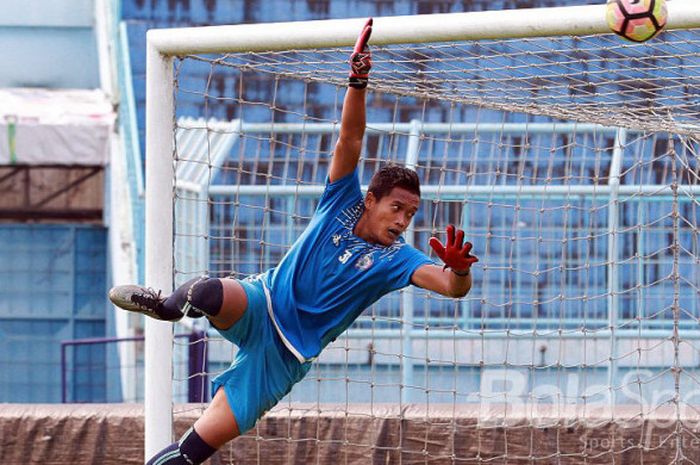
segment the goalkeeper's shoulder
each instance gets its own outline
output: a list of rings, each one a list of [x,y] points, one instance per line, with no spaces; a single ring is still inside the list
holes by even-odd
[[[341,178],[333,181],[326,177],[326,183],[316,208],[317,212],[331,210],[337,213],[348,208],[354,207],[362,202],[362,193],[356,169]]]
[[[345,174],[341,177],[333,180],[329,177],[327,177],[324,189],[323,196],[332,195],[339,195],[352,193],[361,195],[361,190],[357,168]]]

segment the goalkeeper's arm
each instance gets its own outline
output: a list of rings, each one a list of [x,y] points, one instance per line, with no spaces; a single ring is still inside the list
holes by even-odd
[[[366,88],[371,67],[371,53],[367,45],[372,29],[372,19],[370,18],[366,23],[356,42],[350,61],[351,70],[349,76],[349,87],[346,93],[343,105],[340,134],[331,161],[329,173],[330,182],[340,179],[354,171],[358,162],[365,130],[366,120],[365,100]]]

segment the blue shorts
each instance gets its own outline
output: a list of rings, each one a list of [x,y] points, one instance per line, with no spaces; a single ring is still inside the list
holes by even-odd
[[[257,420],[282,399],[291,390],[292,386],[302,379],[310,369],[311,362],[301,364],[284,345],[274,327],[269,315],[264,291],[260,280],[238,280],[245,290],[248,301],[247,307],[241,319],[227,330],[218,330],[223,337],[238,346],[239,350],[231,366],[212,381],[212,392],[215,393],[220,387],[224,387],[229,405],[235,417],[241,434],[253,428]]]

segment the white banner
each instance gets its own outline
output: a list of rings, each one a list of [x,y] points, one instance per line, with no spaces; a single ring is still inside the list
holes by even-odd
[[[0,89],[0,165],[15,164],[24,164],[107,165],[109,160],[109,136],[115,121],[116,116],[109,101],[101,90],[57,90],[17,88],[19,89]]]

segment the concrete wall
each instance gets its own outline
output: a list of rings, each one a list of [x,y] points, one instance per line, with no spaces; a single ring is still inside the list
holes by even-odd
[[[412,465],[473,464],[541,465],[545,464],[572,465],[695,463],[700,461],[700,441],[697,436],[700,421],[696,411],[668,405],[643,414],[637,405],[613,410],[531,404],[514,407],[497,404],[458,406],[449,404],[407,405],[375,403],[368,405],[323,404],[312,403],[275,406],[254,429],[224,446],[207,463],[284,465],[289,464],[395,464]],[[134,404],[64,405],[4,405],[0,411],[0,460],[4,464],[66,464],[135,465],[143,463],[143,406]],[[201,414],[201,404],[176,404],[173,437],[178,438]]]

